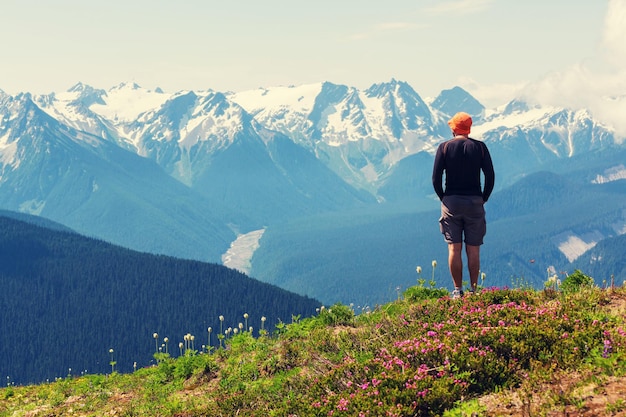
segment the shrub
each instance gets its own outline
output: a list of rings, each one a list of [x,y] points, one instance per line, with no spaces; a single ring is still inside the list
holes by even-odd
[[[579,291],[583,287],[588,287],[594,285],[594,279],[584,274],[579,270],[575,270],[572,274],[568,275],[564,280],[561,285],[561,290],[565,293],[570,293]]]
[[[319,321],[325,325],[329,326],[348,325],[353,325],[355,317],[354,311],[349,307],[339,303],[334,305],[330,308],[322,310],[319,315]]]
[[[430,299],[437,299],[449,295],[449,291],[444,288],[431,288],[420,286],[414,286],[408,288],[404,293],[405,299],[410,302],[413,302]]]

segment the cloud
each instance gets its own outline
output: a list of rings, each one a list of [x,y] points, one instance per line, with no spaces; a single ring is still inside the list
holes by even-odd
[[[602,47],[606,55],[607,62],[622,67],[626,66],[626,1],[620,0],[609,0],[608,7],[605,19],[604,30],[602,41]]]
[[[544,77],[528,84],[520,90],[519,97],[532,104],[536,104],[574,109],[588,109],[598,121],[615,129],[619,141],[626,137],[626,68],[626,0],[610,0],[608,6],[604,23],[603,34],[598,56],[589,58],[569,67],[548,74]]]
[[[573,109],[588,109],[596,120],[614,129],[619,142],[626,137],[626,88],[626,69],[617,69],[609,71],[600,71],[581,63],[557,72],[554,72],[539,80],[528,84],[520,91],[519,97],[532,104],[536,104]]]
[[[530,83],[522,89],[520,96],[532,104],[539,104],[549,106],[563,107],[575,109],[586,107],[594,101],[596,97],[601,96],[601,90],[605,90],[601,84],[610,83],[607,79],[601,80],[587,67],[582,63],[557,71],[553,72],[540,79]]]
[[[374,26],[374,29],[378,31],[393,31],[400,30],[409,29],[415,26],[414,24],[406,22],[387,22],[385,23],[380,23]]]
[[[447,1],[439,2],[435,5],[427,8],[425,11],[436,14],[458,14],[458,15],[474,13],[482,11],[489,7],[495,0],[453,0],[451,1]]]

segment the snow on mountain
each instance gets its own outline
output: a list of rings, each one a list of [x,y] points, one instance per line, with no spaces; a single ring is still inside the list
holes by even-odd
[[[383,178],[398,161],[409,155],[425,150],[433,151],[439,138],[437,132],[442,122],[414,90],[406,83],[393,80],[388,83],[376,84],[363,92],[355,88],[328,82],[294,87],[285,87],[262,89],[230,94],[229,98],[243,106],[262,124],[270,129],[286,134],[296,142],[313,151],[319,159],[350,183],[363,188],[370,188]]]
[[[18,118],[21,107],[18,99],[5,94],[0,94],[0,127],[0,165],[5,168],[1,171],[4,173],[7,168],[16,169],[20,163],[18,152],[18,137],[19,133],[14,121]],[[2,175],[0,175],[0,183],[2,180]]]
[[[217,201],[202,197],[168,175],[153,162],[121,147],[105,138],[76,129],[61,122],[42,109],[28,94],[0,98],[0,208],[40,215],[66,225],[79,232],[139,250],[197,259],[219,259],[222,248],[227,248],[234,234],[224,220],[225,213],[233,213],[233,208],[223,209]]]
[[[230,268],[235,269],[249,275],[252,267],[251,260],[254,253],[259,247],[260,243],[259,242],[265,231],[265,229],[259,229],[243,234],[238,235],[236,240],[231,243],[230,247],[222,257],[222,264]]]
[[[38,105],[56,119],[69,126],[106,139],[156,162],[175,178],[190,186],[215,153],[231,145],[240,132],[252,132],[263,140],[273,136],[259,133],[265,129],[281,133],[309,151],[320,161],[351,185],[376,195],[403,159],[421,152],[434,153],[438,144],[451,136],[446,120],[457,111],[467,111],[474,116],[473,137],[490,142],[500,160],[506,161],[516,154],[513,175],[524,174],[526,166],[522,161],[530,158],[532,168],[555,158],[564,158],[615,143],[611,131],[595,121],[587,111],[533,106],[521,100],[514,100],[502,108],[488,111],[470,94],[458,87],[443,91],[428,105],[408,83],[393,80],[376,84],[365,90],[329,82],[283,87],[270,87],[234,93],[220,93],[212,91],[165,93],[159,89],[147,90],[133,83],[123,83],[106,91],[79,83],[66,92],[36,98]]]
[[[565,232],[556,236],[552,239],[559,249],[565,256],[570,263],[575,260],[590,249],[594,247],[598,242],[606,238],[600,231],[595,230],[580,236],[577,235],[571,231]]]
[[[53,93],[46,95],[36,96],[35,100],[39,106],[51,116],[63,123],[75,127],[79,127],[87,131],[90,127],[89,119],[99,115],[107,120],[114,121],[117,112],[119,108],[115,106],[116,102],[108,103],[109,99],[106,91],[99,89],[80,83],[78,83],[66,91],[59,93]],[[137,115],[127,110],[128,118],[136,119]],[[131,96],[137,98],[140,94],[137,87]],[[99,109],[101,113],[94,111],[95,109]]]
[[[552,160],[565,158],[616,144],[612,130],[595,120],[588,111],[552,107],[532,106],[521,100],[514,100],[500,109],[488,110],[466,91],[457,87],[444,91],[428,105],[409,85],[392,79],[390,82],[377,84],[363,91],[350,87],[327,82],[294,87],[265,88],[239,93],[231,93],[227,96],[244,107],[264,126],[283,133],[312,152],[330,168],[351,184],[376,194],[398,166],[399,161],[423,151],[434,154],[438,143],[451,137],[447,121],[456,111],[467,111],[475,118],[471,136],[489,143],[503,168],[501,178],[517,178]]]
[[[461,109],[472,116],[474,123],[480,123],[484,118],[486,109],[480,102],[460,87],[456,86],[451,89],[444,90],[431,102],[431,107],[440,111],[448,116],[452,116]]]
[[[569,262],[573,262],[590,249],[594,247],[601,241],[616,235],[622,235],[626,234],[626,210],[622,210],[621,214],[621,218],[617,218],[617,221],[612,224],[610,230],[608,229],[604,232],[596,229],[592,229],[577,233],[571,230],[566,231],[553,237],[552,240],[557,246],[560,251],[565,255]]]
[[[524,138],[540,153],[545,150],[560,158],[565,158],[602,147],[616,144],[615,137],[611,129],[596,121],[587,109],[578,110],[539,106],[529,107],[520,101],[512,101],[501,113],[492,115],[488,120],[472,129],[474,134],[486,136],[492,140],[507,141],[512,136]]]
[[[585,109],[578,110],[536,106],[531,107],[520,101],[515,101],[499,111],[488,116],[485,122],[472,128],[472,136],[488,144],[496,170],[499,174],[498,186],[510,185],[522,176],[540,169],[546,169],[552,163],[603,149],[619,146],[616,141],[614,131],[600,123]]]
[[[144,113],[160,106],[169,96],[158,90],[153,91],[144,89],[136,84],[121,83],[107,91],[91,87],[82,83],[78,83],[65,92],[34,97],[34,99],[39,107],[60,122],[75,129],[106,139],[128,150],[136,151],[136,146],[127,136],[124,131],[125,124],[135,121]]]
[[[474,116],[473,136],[488,143],[496,168],[499,189],[539,170],[549,170],[554,164],[622,145],[616,142],[612,129],[600,123],[587,110],[534,106],[517,99],[501,108],[488,110],[461,88],[446,90],[431,102],[426,102],[409,84],[392,79],[364,90],[328,82],[286,87],[271,87],[235,93],[208,91],[181,91],[173,93],[144,89],[133,83],[124,83],[105,91],[79,83],[66,92],[35,97],[25,94],[13,97],[0,92],[0,207],[50,216],[81,231],[147,251],[204,259],[206,253],[244,271],[248,269],[262,234],[258,231],[293,218],[388,203],[430,206],[435,200],[422,201],[433,191],[430,182],[432,158],[438,144],[451,137],[447,121],[454,112],[465,110]],[[569,259],[575,259],[601,238],[577,229],[553,242]],[[618,158],[606,163],[599,158],[587,180],[602,183],[626,178],[626,170]],[[532,187],[538,194],[523,194],[520,198],[544,199],[541,187]],[[617,234],[626,230],[626,220],[615,225]],[[223,254],[238,235],[229,252]]]
[[[559,109],[553,108],[536,107],[522,111],[507,111],[494,113],[483,122],[472,126],[472,136],[479,138],[483,136],[486,132],[505,129],[514,129],[518,127],[529,125],[538,125],[537,121],[558,110]]]
[[[140,119],[125,125],[124,132],[136,147],[139,154],[154,160],[171,175],[187,185],[193,185],[194,179],[200,175],[205,164],[211,159],[213,154],[230,146],[234,143],[241,132],[255,131],[257,124],[243,108],[227,99],[222,93],[210,92],[204,93],[182,92],[173,95],[159,107],[141,114]]]
[[[95,103],[89,108],[95,113],[115,123],[126,123],[136,121],[139,117],[142,114],[162,106],[164,102],[170,98],[170,94],[167,94],[158,88],[154,90],[145,89],[134,83],[121,83],[107,91],[105,96],[101,102]]]
[[[603,174],[598,174],[594,180],[592,180],[592,183],[597,184],[602,184],[614,181],[621,180],[626,180],[626,168],[623,163],[619,165],[606,169]]]
[[[315,103],[315,99],[322,89],[322,83],[316,83],[297,86],[263,88],[235,93],[228,93],[227,95],[230,99],[243,107],[259,121],[270,121],[274,124],[266,126],[281,131],[296,125],[299,121],[306,120],[306,118],[311,112]]]

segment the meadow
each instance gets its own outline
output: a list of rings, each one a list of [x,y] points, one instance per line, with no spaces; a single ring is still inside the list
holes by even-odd
[[[164,349],[158,334],[154,334],[155,364],[129,373],[117,373],[112,355],[110,374],[72,375],[38,385],[14,386],[9,382],[0,391],[0,416],[262,416],[453,416],[626,415],[626,287],[612,282],[599,287],[579,270],[563,279],[548,278],[543,289],[535,289],[518,282],[509,288],[495,288],[485,285],[488,280],[483,274],[479,293],[453,300],[446,289],[434,287],[434,280],[422,279],[420,267],[417,284],[398,294],[397,301],[356,312],[354,307],[340,304],[320,308],[313,317],[293,316],[290,323],[279,322],[273,329],[251,328],[243,316],[237,329],[214,329],[206,335],[196,335],[194,339],[209,338],[203,348],[188,334],[182,344]]]

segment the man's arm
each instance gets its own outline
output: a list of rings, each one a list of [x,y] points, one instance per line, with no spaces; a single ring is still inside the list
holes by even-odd
[[[483,192],[483,201],[487,202],[494,188],[495,182],[495,172],[493,166],[491,157],[486,145],[483,144],[484,148],[484,156],[482,161],[481,168],[484,174],[485,182]]]
[[[445,166],[445,157],[443,151],[443,144],[440,144],[437,150],[433,167],[432,180],[433,187],[436,193],[440,200],[443,200],[444,192],[442,182],[443,173]]]

